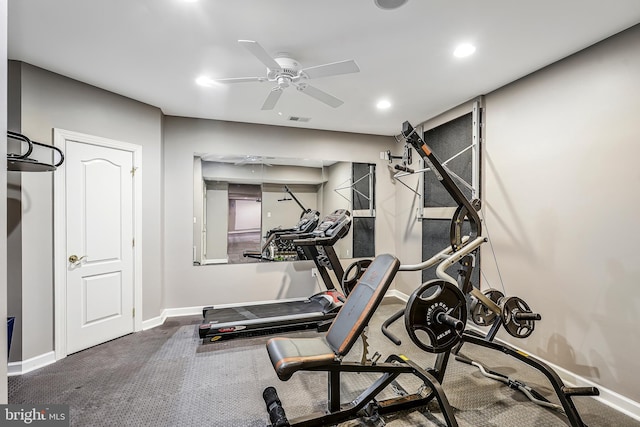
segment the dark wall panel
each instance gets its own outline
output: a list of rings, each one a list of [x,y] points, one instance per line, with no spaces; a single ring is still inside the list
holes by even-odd
[[[353,207],[354,210],[365,210],[370,208],[370,205],[375,208],[375,192],[371,196],[369,193],[369,179],[367,175],[370,173],[370,164],[364,163],[352,163],[352,175],[353,189],[352,193]],[[372,178],[373,180],[373,187],[375,190],[375,166],[374,171]]]
[[[353,238],[353,258],[370,257],[375,257],[375,218],[369,217],[354,217],[352,226]]]
[[[472,144],[472,112],[425,132],[424,137],[425,141],[441,163],[456,155]],[[450,246],[450,219],[429,219],[425,218],[422,222],[422,260],[427,260],[437,253]],[[457,205],[446,190],[438,180],[433,172],[426,172],[424,178],[424,207],[456,207]],[[448,169],[470,184],[472,179],[472,150],[467,150],[447,164]],[[422,272],[422,282],[436,278],[435,267]],[[476,259],[476,267],[472,275],[472,282],[477,286],[480,280],[479,259]],[[461,184],[452,175],[452,177],[467,199],[471,199],[471,190]],[[447,273],[457,279],[459,266],[458,262],[448,269]],[[468,235],[470,230],[469,224],[465,222],[462,229],[463,235]]]
[[[470,113],[425,132],[424,137],[426,143],[440,161],[444,162],[472,144],[472,114]],[[432,172],[426,172],[424,180],[425,192],[424,207],[449,207],[457,205]],[[448,168],[467,182],[471,184],[472,174],[472,162],[471,149],[446,164]],[[471,190],[456,182],[467,199],[471,199]]]

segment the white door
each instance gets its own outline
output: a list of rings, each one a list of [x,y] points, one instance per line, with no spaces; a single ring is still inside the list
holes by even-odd
[[[66,208],[66,338],[68,354],[96,345],[132,332],[134,328],[134,239],[133,166],[133,152],[86,143],[67,140],[65,156]]]

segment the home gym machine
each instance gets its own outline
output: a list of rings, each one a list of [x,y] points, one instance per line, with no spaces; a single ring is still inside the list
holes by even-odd
[[[268,230],[265,236],[265,242],[262,246],[261,251],[244,251],[243,256],[258,259],[265,261],[286,261],[303,260],[307,259],[302,251],[289,240],[281,239],[283,235],[303,234],[312,232],[318,224],[320,217],[320,213],[316,210],[305,208],[292,191],[285,184],[284,191],[289,195],[277,200],[279,202],[293,200],[298,204],[302,211],[299,221],[293,228],[285,228],[279,227]]]
[[[382,326],[382,331],[395,345],[400,345],[400,340],[388,330],[388,326],[404,315],[405,326],[412,341],[420,348],[437,356],[434,368],[427,370],[441,383],[443,379],[450,354],[456,355],[456,360],[478,367],[483,375],[502,382],[522,392],[535,403],[564,413],[569,424],[574,427],[585,426],[572,400],[572,396],[595,396],[600,393],[596,387],[567,387],[551,367],[520,350],[493,340],[501,326],[514,338],[526,338],[534,331],[536,321],[541,320],[541,316],[531,310],[524,300],[516,296],[506,297],[498,290],[488,289],[483,292],[471,283],[471,274],[474,267],[474,259],[481,244],[488,240],[482,237],[482,225],[477,212],[480,206],[479,201],[468,201],[451,178],[450,174],[408,122],[404,122],[402,133],[405,141],[415,149],[458,205],[451,222],[450,231],[451,246],[421,264],[401,266],[400,271],[417,271],[437,265],[436,272],[437,279],[426,282],[412,293],[405,308],[391,316]],[[474,344],[509,355],[539,371],[549,380],[561,405],[550,402],[541,394],[524,383],[497,372],[488,370],[480,363],[459,354],[464,343]],[[475,325],[490,327],[489,333],[483,334],[475,330],[465,330],[468,313]],[[446,273],[447,268],[460,263],[457,280]],[[465,220],[472,230],[468,236],[462,236],[462,225]]]
[[[312,259],[327,290],[302,299],[290,299],[268,303],[251,304],[239,307],[229,307],[209,306],[203,308],[203,321],[199,328],[199,335],[203,342],[210,342],[237,337],[269,334],[295,330],[315,328],[319,331],[326,331],[342,306],[345,298],[336,288],[328,270],[333,270],[337,279],[341,278],[344,272],[333,246],[350,231],[351,217],[349,210],[339,209],[325,217],[319,225],[310,233],[282,235],[282,239],[289,240],[303,251],[307,259]]]
[[[274,387],[265,388],[263,394],[272,427],[299,426],[321,426],[332,425],[355,418],[377,416],[425,406],[436,397],[447,426],[452,427],[458,426],[451,406],[437,379],[431,374],[403,355],[391,355],[384,361],[349,362],[343,360],[367,325],[395,276],[400,262],[392,255],[384,254],[376,257],[363,273],[325,336],[310,338],[292,338],[278,337],[270,339],[267,344],[267,350],[272,364],[280,380],[287,381],[296,371],[325,371],[328,376],[328,411],[308,415],[289,421]],[[348,404],[341,404],[340,376],[344,372],[371,373],[380,375],[374,383]],[[420,379],[422,384],[416,393],[407,393],[382,400],[376,398],[388,387],[392,387],[400,375],[411,375]],[[445,323],[449,321],[449,316],[443,313],[440,317]]]

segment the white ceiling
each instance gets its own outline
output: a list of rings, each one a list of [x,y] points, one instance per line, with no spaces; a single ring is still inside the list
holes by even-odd
[[[398,10],[380,10],[372,0],[201,0],[194,2],[176,0],[9,0],[9,58],[26,62],[161,108],[166,115],[173,115],[384,135],[399,134],[403,120],[419,123],[478,95],[487,93],[640,22],[640,0],[542,0],[532,1],[502,0],[410,0]],[[268,53],[287,52],[306,67],[354,58],[361,72],[311,80],[314,86],[344,100],[344,104],[334,109],[288,87],[273,111],[260,110],[273,83],[255,82],[203,88],[194,83],[201,74],[216,78],[258,76],[266,75],[266,67],[237,42],[241,39],[258,41]],[[478,49],[473,56],[460,60],[451,54],[460,42],[472,42]],[[375,102],[384,96],[394,105],[387,111],[377,111]],[[287,121],[289,115],[311,118],[306,124]]]

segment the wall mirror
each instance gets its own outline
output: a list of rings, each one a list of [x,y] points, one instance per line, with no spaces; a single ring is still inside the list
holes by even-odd
[[[294,261],[300,259],[293,248],[289,251],[266,252],[269,235],[273,230],[294,228],[306,211],[318,211],[320,219],[337,209],[346,209],[353,213],[352,231],[335,245],[336,252],[340,258],[375,256],[374,239],[375,211],[374,207],[375,181],[375,165],[346,162],[296,158],[282,158],[259,156],[230,156],[202,153],[195,153],[194,158],[194,172],[193,265],[229,264],[280,261]],[[273,255],[265,258],[264,253]]]

